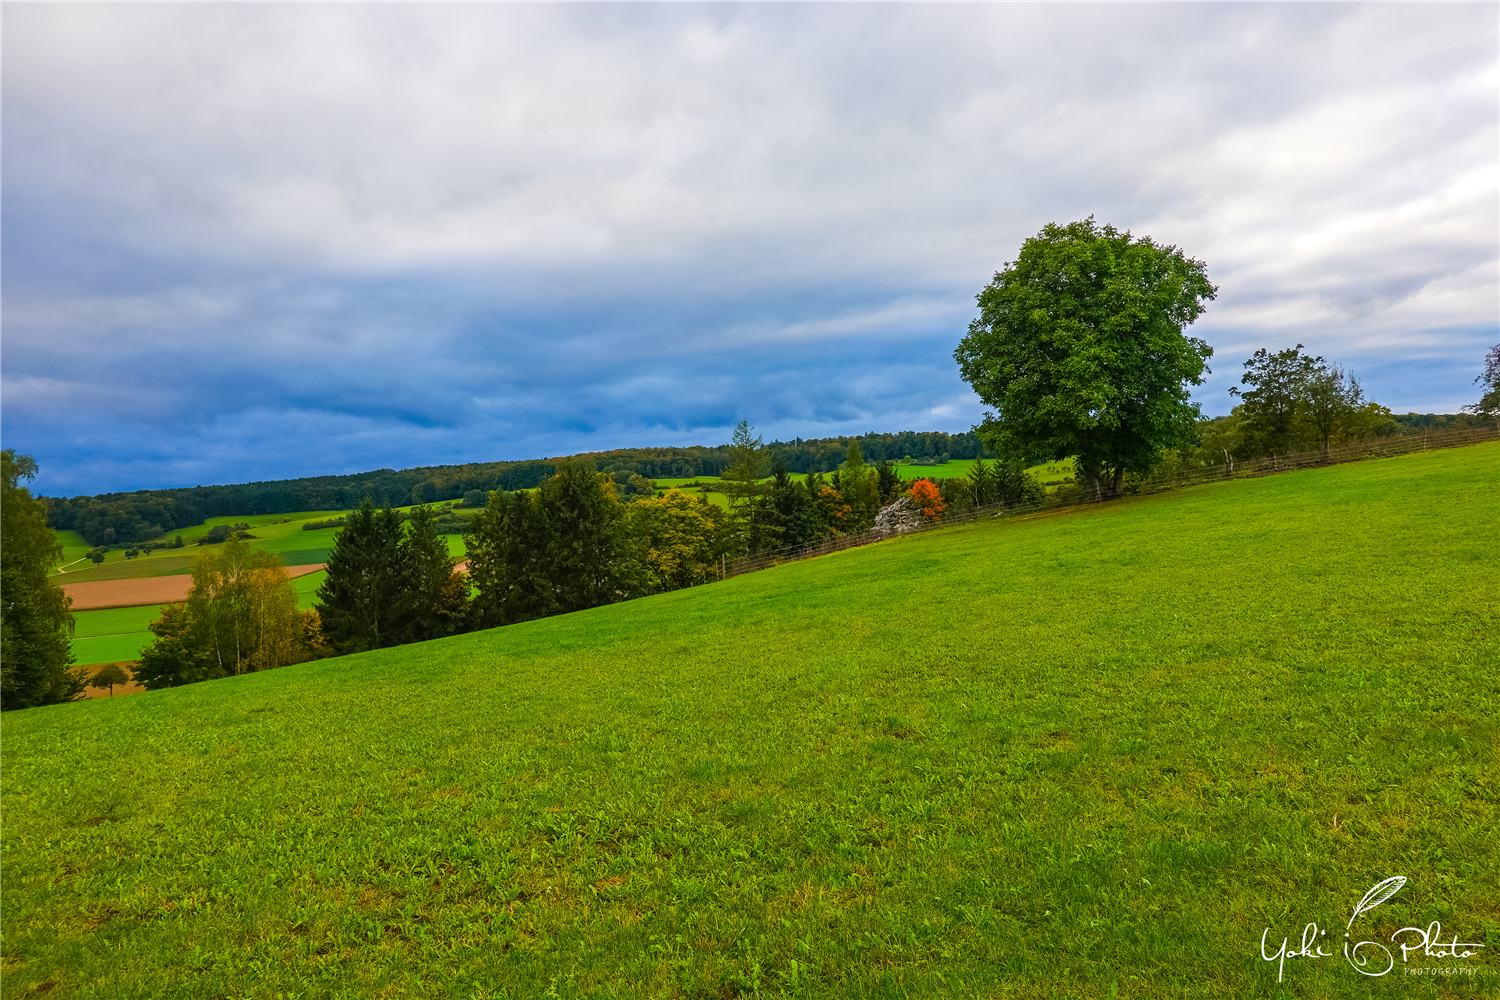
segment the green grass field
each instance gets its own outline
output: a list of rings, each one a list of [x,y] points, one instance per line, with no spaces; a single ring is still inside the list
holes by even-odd
[[[625,604],[466,636],[164,691],[6,714],[3,753],[4,994],[80,997],[1235,997],[1495,996],[1500,990],[1500,613],[1497,604],[1500,445],[1487,445],[1202,487],[1054,514],[955,527]],[[1464,961],[1413,956],[1411,965],[1471,968],[1475,975],[1363,978],[1338,959],[1287,961],[1284,984],[1260,953],[1263,928],[1295,942],[1309,920],[1337,935],[1366,889],[1394,874],[1410,880],[1399,894],[1353,925],[1357,938],[1441,920],[1443,935],[1486,945]]]
[[[103,580],[129,579],[190,574],[197,557],[204,549],[193,543],[219,524],[249,523],[253,548],[279,554],[286,566],[311,565],[325,562],[340,528],[302,530],[301,523],[310,520],[326,520],[340,515],[336,510],[255,517],[226,517],[209,519],[205,524],[173,533],[184,536],[185,547],[180,549],[162,549],[127,560],[123,550],[109,551],[103,564],[81,563],[53,576],[58,583],[74,583]],[[81,555],[90,551],[76,532],[54,531],[65,551],[64,562],[75,547],[72,538],[83,547]],[[462,556],[465,551],[460,535],[445,536],[451,555]]]

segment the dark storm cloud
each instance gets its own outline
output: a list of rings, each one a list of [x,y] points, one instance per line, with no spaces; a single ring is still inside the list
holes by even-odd
[[[718,442],[743,417],[771,436],[969,426],[981,409],[950,360],[981,285],[1042,224],[1090,215],[1180,246],[1206,261],[1222,295],[1195,331],[1220,349],[1202,402],[1222,413],[1244,356],[1301,342],[1356,369],[1373,396],[1397,409],[1456,409],[1496,328],[1496,9],[1490,6],[853,7],[211,6],[34,6],[8,8],[4,41],[4,412],[6,445],[37,454],[47,489],[74,492],[538,455],[626,445]]]

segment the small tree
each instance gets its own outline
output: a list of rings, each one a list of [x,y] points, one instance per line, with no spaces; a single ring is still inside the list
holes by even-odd
[[[893,463],[883,459],[876,466],[877,486],[882,504],[887,505],[895,501],[901,492],[901,481],[897,469]]]
[[[111,698],[113,693],[113,686],[129,683],[131,679],[130,675],[118,664],[106,664],[95,673],[89,686],[96,689],[107,688]]]
[[[753,435],[753,427],[743,420],[735,428],[731,441],[727,446],[730,460],[721,475],[720,489],[729,497],[731,511],[735,519],[743,524],[749,520],[751,500],[765,492],[759,481],[768,474],[769,461],[764,451],[762,437]]]
[[[1302,355],[1303,343],[1273,354],[1262,348],[1244,363],[1245,371],[1240,381],[1251,388],[1230,387],[1229,393],[1244,399],[1235,412],[1242,418],[1244,430],[1254,449],[1267,456],[1282,455],[1295,450],[1306,443],[1305,425],[1300,422],[1306,411],[1309,385],[1325,370],[1324,358]]]
[[[838,493],[849,510],[849,519],[843,530],[853,532],[868,530],[872,526],[880,508],[881,500],[876,474],[864,464],[862,453],[857,439],[851,439],[846,451],[846,458],[837,475]]]
[[[89,553],[89,557],[95,565],[101,564],[105,559],[107,550],[103,548],[95,548]]]
[[[1486,356],[1484,370],[1473,381],[1485,390],[1479,402],[1463,407],[1464,411],[1478,415],[1494,421],[1500,426],[1500,344],[1490,349]]]
[[[913,500],[922,510],[923,516],[929,521],[934,521],[941,518],[947,504],[942,500],[939,488],[931,479],[919,479],[914,482],[909,492]]]

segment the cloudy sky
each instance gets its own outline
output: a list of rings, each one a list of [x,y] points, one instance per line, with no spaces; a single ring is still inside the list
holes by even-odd
[[[1500,6],[1482,5],[610,5],[7,5],[3,12],[3,441],[41,462],[40,490],[66,494],[549,455],[632,445],[719,443],[745,418],[770,439],[880,430],[966,430],[983,410],[951,360],[983,284],[1044,224],[1093,216],[1202,258],[1222,292],[1193,330],[1215,346],[1214,375],[1197,395],[1207,413],[1228,412],[1228,390],[1252,350],[1299,343],[1350,367],[1374,398],[1398,410],[1450,412],[1478,397],[1472,381],[1499,324]]]

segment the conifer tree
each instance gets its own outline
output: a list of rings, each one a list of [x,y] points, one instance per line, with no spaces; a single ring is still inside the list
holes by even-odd
[[[555,613],[557,609],[547,569],[547,553],[550,546],[548,527],[534,493],[490,492],[484,510],[473,519],[471,533],[465,536],[469,575],[477,591],[473,611],[475,623],[485,628],[525,621]]]
[[[408,582],[401,551],[402,525],[398,515],[388,507],[378,510],[368,497],[350,516],[345,527],[340,531],[328,559],[326,579],[317,592],[319,614],[325,637],[340,654],[379,648],[400,640],[405,589]]]
[[[420,641],[455,634],[463,629],[467,608],[467,582],[455,570],[445,541],[436,529],[431,506],[423,505],[412,509],[407,531],[400,545],[408,587],[400,617],[402,626],[400,641]]]

